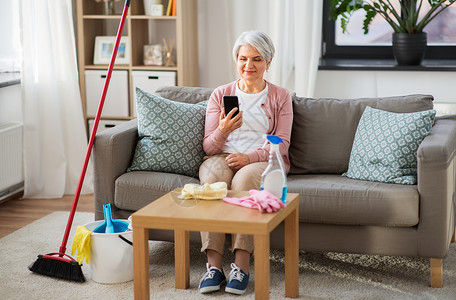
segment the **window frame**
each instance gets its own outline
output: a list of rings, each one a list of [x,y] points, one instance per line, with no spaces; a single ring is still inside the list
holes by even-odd
[[[324,0],[323,5],[322,44],[322,58],[335,59],[394,59],[392,51],[392,46],[338,46],[335,42],[335,36],[336,32],[335,27],[335,21],[330,18],[329,13],[330,4],[328,0]],[[456,46],[438,46],[428,45],[426,50],[425,59],[456,60]]]

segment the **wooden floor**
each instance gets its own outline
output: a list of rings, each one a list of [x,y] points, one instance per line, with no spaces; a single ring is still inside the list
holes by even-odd
[[[70,211],[73,203],[74,195],[70,195],[57,199],[11,199],[4,202],[0,203],[0,238],[5,236],[55,211]],[[94,212],[94,201],[93,194],[88,195],[80,195],[76,212]]]

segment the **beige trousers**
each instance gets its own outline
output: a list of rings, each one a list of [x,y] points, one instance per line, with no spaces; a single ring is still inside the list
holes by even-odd
[[[227,154],[222,154],[209,157],[201,164],[199,171],[199,176],[201,183],[227,182],[228,189],[247,191],[251,189],[260,189],[261,175],[267,166],[268,162],[258,162],[247,165],[236,171],[229,168],[225,160]],[[225,242],[225,233],[201,232],[202,246],[201,251],[204,252],[208,249],[214,250],[223,255]],[[239,248],[253,254],[253,235],[238,234],[232,234],[232,252]]]

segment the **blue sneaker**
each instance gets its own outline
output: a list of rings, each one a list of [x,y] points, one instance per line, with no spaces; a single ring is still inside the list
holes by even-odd
[[[225,290],[226,292],[234,294],[241,295],[245,293],[246,291],[249,279],[249,275],[244,273],[235,263],[232,263],[231,266],[232,269],[229,275],[227,284]]]
[[[206,266],[207,270],[200,281],[199,285],[199,289],[200,293],[208,293],[220,290],[221,285],[225,283],[226,282],[226,278],[223,272],[224,271],[217,268],[217,267],[213,266],[209,268],[209,263],[207,263]]]

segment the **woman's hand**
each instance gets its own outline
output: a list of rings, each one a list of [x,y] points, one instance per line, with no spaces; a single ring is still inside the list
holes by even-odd
[[[238,109],[239,108],[235,108],[230,111],[228,115],[226,117],[224,111],[221,112],[219,122],[219,130],[225,133],[229,134],[242,126],[242,113],[244,112],[240,111],[234,118],[233,115]]]
[[[230,168],[236,170],[238,170],[243,167],[249,164],[250,163],[250,159],[249,158],[246,154],[238,153],[234,153],[229,155],[225,158],[225,160]]]

